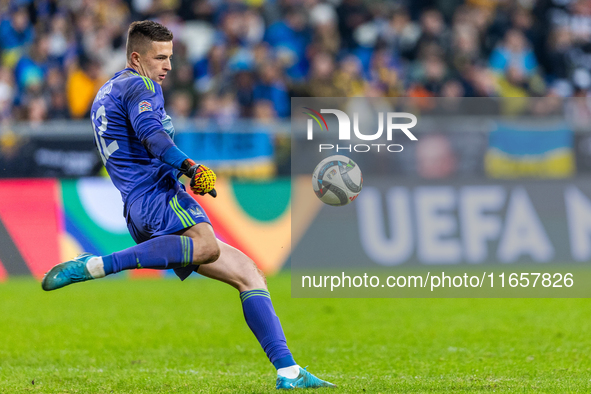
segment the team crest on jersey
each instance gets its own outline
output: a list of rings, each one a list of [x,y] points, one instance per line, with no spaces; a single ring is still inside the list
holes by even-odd
[[[139,103],[139,113],[141,113],[147,111],[152,111],[152,107],[150,103],[149,102],[144,100]]]
[[[202,212],[197,208],[190,208],[189,211],[194,217],[199,217],[204,216]]]

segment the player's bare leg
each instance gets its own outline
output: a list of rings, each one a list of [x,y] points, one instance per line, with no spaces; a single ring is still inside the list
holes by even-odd
[[[215,263],[200,266],[198,272],[206,277],[218,280],[228,284],[235,288],[241,293],[247,291],[257,289],[263,289],[267,290],[267,285],[265,277],[263,273],[249,257],[239,250],[218,240],[218,244],[221,252],[220,256]]]
[[[217,239],[209,224],[203,223],[181,233],[193,239],[195,252],[194,261],[209,261],[199,266],[198,272],[204,276],[224,282],[237,289],[240,293],[245,318],[247,323],[271,361],[277,369],[278,374],[276,388],[283,389],[326,387],[335,387],[332,384],[319,379],[296,364],[287,346],[284,334],[281,325],[272,305],[264,274],[249,257],[239,250]],[[206,249],[205,257],[197,253],[201,247]],[[217,249],[212,247],[214,241],[217,245]],[[217,254],[211,251],[217,250]]]
[[[264,275],[257,267],[255,263],[241,251],[215,238],[215,235],[210,225],[206,223],[201,223],[183,232],[182,235],[192,238],[194,243],[194,251],[193,264],[201,264],[198,270],[199,273],[207,277],[221,281],[232,286],[241,292],[257,289],[267,289],[266,282]],[[201,251],[202,247],[205,251]]]

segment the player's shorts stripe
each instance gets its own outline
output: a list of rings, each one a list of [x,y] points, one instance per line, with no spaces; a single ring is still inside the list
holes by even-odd
[[[179,212],[184,216],[186,220],[189,225],[196,225],[196,223],[186,210],[182,207],[178,201],[178,196],[175,196],[174,198],[174,202],[176,205]]]
[[[188,223],[187,228],[189,225],[193,225],[195,224],[192,220],[190,216],[188,214],[180,205],[178,201],[178,197],[176,195],[172,200],[177,212],[181,215],[182,215],[185,220]]]
[[[169,204],[174,211],[177,215],[185,228],[188,227],[189,227],[186,222],[184,217],[178,212],[173,202],[174,199],[169,201]]]
[[[176,207],[178,212],[184,217],[189,225],[193,225],[197,224],[195,222],[185,209],[181,206],[180,205],[178,201],[178,196],[173,197],[173,203]]]
[[[174,197],[173,199],[169,201],[169,204],[179,218],[183,225],[183,227],[188,227],[187,223],[184,217],[177,209],[174,203]]]
[[[185,209],[179,204],[177,196],[176,195],[173,199],[173,203],[175,204],[177,208],[177,212],[180,212],[185,218],[190,225],[196,225],[195,221],[194,221]]]
[[[172,199],[169,203],[171,207],[179,218],[184,228],[188,227],[187,223],[186,222],[184,217],[179,213],[174,205],[173,201]]]
[[[240,293],[241,301],[243,302],[247,300],[249,298],[255,296],[262,296],[271,299],[270,295],[268,291],[264,289],[255,289],[253,290],[252,290]]]

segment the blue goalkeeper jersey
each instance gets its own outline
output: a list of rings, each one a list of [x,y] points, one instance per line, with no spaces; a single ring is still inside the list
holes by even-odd
[[[150,79],[139,75],[130,67],[119,72],[99,90],[91,108],[91,117],[96,145],[105,166],[115,186],[121,193],[126,212],[129,205],[139,197],[158,189],[168,189],[179,186],[177,179],[178,170],[154,157],[142,144],[152,133],[164,131],[173,139],[174,131],[170,118],[164,109],[164,101],[161,87]]]

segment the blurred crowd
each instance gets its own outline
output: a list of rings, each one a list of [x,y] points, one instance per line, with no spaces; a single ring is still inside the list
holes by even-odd
[[[0,1],[0,119],[42,122],[47,119],[86,118],[96,91],[115,72],[125,67],[125,38],[128,25],[133,20],[154,19],[169,27],[175,35],[173,67],[164,87],[167,110],[175,118],[204,117],[226,124],[241,116],[266,121],[290,116],[290,96],[385,96],[444,97],[586,96],[591,87],[591,0],[406,0],[379,1],[359,0],[35,0]]]

